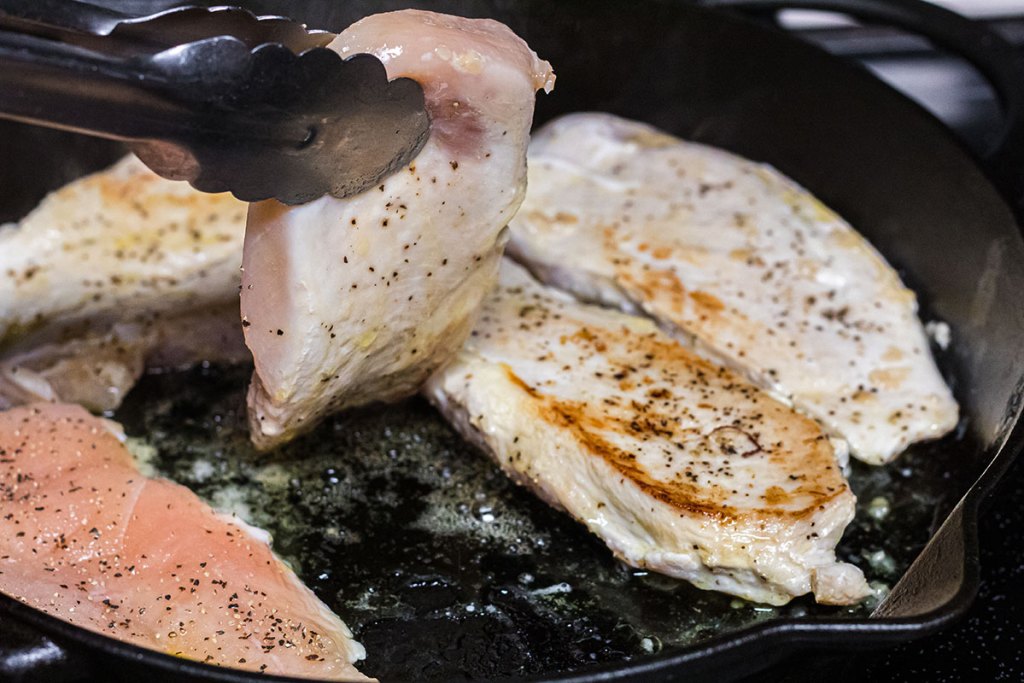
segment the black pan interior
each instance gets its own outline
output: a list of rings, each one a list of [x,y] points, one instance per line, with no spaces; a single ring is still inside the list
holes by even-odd
[[[826,609],[802,599],[782,610],[747,604],[621,566],[580,528],[508,483],[494,466],[462,444],[421,401],[337,417],[302,441],[262,461],[249,450],[239,418],[247,369],[202,368],[147,377],[117,416],[133,435],[147,442],[155,469],[184,482],[222,506],[236,506],[275,533],[276,545],[314,589],[347,620],[370,652],[364,670],[385,680],[460,679],[549,674],[662,656],[774,618],[865,620],[871,608]],[[791,39],[740,20],[670,2],[621,3],[608,0],[395,2],[309,0],[283,8],[276,1],[242,3],[262,12],[286,12],[314,26],[338,30],[366,13],[411,6],[505,21],[554,64],[559,79],[555,94],[539,97],[538,123],[570,111],[604,110],[650,122],[674,133],[771,163],[809,188],[870,238],[921,296],[925,319],[940,318],[953,327],[953,345],[940,359],[964,410],[963,428],[952,438],[919,448],[889,468],[855,467],[852,479],[862,510],[839,550],[885,587],[895,583],[1006,436],[1019,410],[1024,310],[1018,296],[1024,281],[1024,248],[1013,215],[965,150],[931,117],[869,76]],[[73,136],[0,126],[1,218],[16,218],[50,188],[118,156],[118,148]],[[903,600],[892,616],[914,616],[934,604]],[[875,498],[886,499],[888,516],[871,515]]]

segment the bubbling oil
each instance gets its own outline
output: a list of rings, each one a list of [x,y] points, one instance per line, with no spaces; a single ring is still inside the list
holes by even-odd
[[[134,447],[156,471],[192,488],[212,504],[272,533],[275,549],[299,575],[350,626],[369,654],[361,670],[382,680],[488,678],[576,670],[595,663],[629,660],[689,645],[754,624],[785,617],[865,617],[907,568],[956,496],[950,482],[968,483],[971,477],[950,467],[969,467],[972,459],[962,455],[971,445],[949,439],[917,447],[886,468],[851,463],[850,482],[858,498],[858,512],[838,548],[839,557],[862,568],[876,593],[865,602],[851,607],[824,607],[805,597],[782,607],[770,607],[696,589],[685,582],[623,565],[583,527],[511,482],[489,458],[465,444],[425,402],[418,400],[335,416],[310,434],[272,453],[258,453],[249,445],[243,402],[250,369],[209,367],[145,377],[118,414]]]

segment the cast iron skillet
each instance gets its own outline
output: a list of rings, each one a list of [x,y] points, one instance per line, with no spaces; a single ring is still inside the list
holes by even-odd
[[[722,0],[712,3],[762,11],[780,6],[831,7],[917,29],[976,64],[997,90],[1006,114],[1006,127],[994,133],[989,151],[980,159],[971,154],[934,118],[863,71],[755,21],[722,11],[661,0],[520,0],[354,1],[307,0],[288,6],[295,19],[336,31],[367,13],[412,6],[504,21],[554,64],[559,77],[557,92],[538,101],[537,123],[569,111],[602,110],[644,120],[679,135],[771,163],[809,189],[858,228],[896,265],[933,315],[950,323],[955,342],[944,361],[967,420],[957,456],[970,460],[956,471],[972,476],[948,482],[948,515],[935,521],[930,541],[871,618],[781,618],[644,657],[571,671],[548,671],[547,679],[563,681],[705,679],[722,680],[752,673],[808,646],[848,649],[879,647],[931,633],[960,616],[972,601],[978,584],[977,516],[1024,441],[1019,419],[1024,381],[1024,300],[1024,243],[1019,230],[1024,212],[1024,83],[1005,45],[982,29],[923,3],[856,0]],[[76,628],[0,595],[5,624],[29,625],[58,643],[35,667],[20,670],[45,681],[75,678],[250,681],[257,678],[143,650]],[[0,133],[0,220],[22,215],[48,190],[115,159],[122,151],[105,143],[10,125]],[[260,12],[281,12],[276,2],[242,2]],[[134,2],[141,12],[160,3]]]

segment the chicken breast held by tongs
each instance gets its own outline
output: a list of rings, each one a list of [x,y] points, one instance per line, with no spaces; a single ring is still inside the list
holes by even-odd
[[[457,350],[470,331],[482,298],[493,284],[506,239],[506,225],[524,197],[526,178],[526,151],[536,89],[553,87],[552,70],[506,27],[494,21],[466,19],[418,11],[404,11],[367,17],[348,28],[329,46],[343,55],[372,53],[383,61],[390,77],[410,77],[422,85],[431,122],[430,138],[414,162],[367,192],[342,200],[327,197],[292,209],[272,201],[251,206],[243,255],[242,317],[247,342],[256,362],[249,396],[250,422],[254,442],[263,449],[275,446],[314,426],[326,414],[351,406],[406,397]]]

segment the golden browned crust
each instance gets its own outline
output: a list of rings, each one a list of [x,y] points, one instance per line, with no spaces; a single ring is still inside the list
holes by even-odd
[[[704,361],[678,344],[661,340],[660,335],[637,333],[623,326],[616,340],[605,338],[605,331],[582,326],[577,333],[561,338],[560,344],[574,344],[591,353],[604,353],[623,391],[649,384],[645,401],[606,399],[607,405],[560,399],[528,384],[506,364],[503,368],[510,382],[531,397],[539,418],[570,433],[582,448],[605,461],[653,498],[686,512],[726,521],[749,521],[759,517],[801,519],[813,515],[831,501],[848,493],[830,442],[815,423],[769,397],[728,370]],[[626,434],[642,441],[655,437],[676,444],[682,457],[693,459],[701,449],[719,459],[725,453],[727,460],[768,459],[767,467],[787,469],[792,487],[771,486],[758,496],[761,502],[751,509],[729,503],[738,493],[729,487],[729,465],[719,466],[715,479],[725,484],[698,485],[694,470],[703,464],[697,459],[669,481],[656,477],[639,462],[636,455],[612,443],[607,434]],[[677,416],[685,413],[694,393],[691,386],[684,397],[666,388],[683,381],[695,384],[713,401],[715,393],[725,388],[744,397],[724,410],[728,419],[701,435],[692,428],[679,427]],[[781,425],[774,441],[762,429],[766,423]]]

